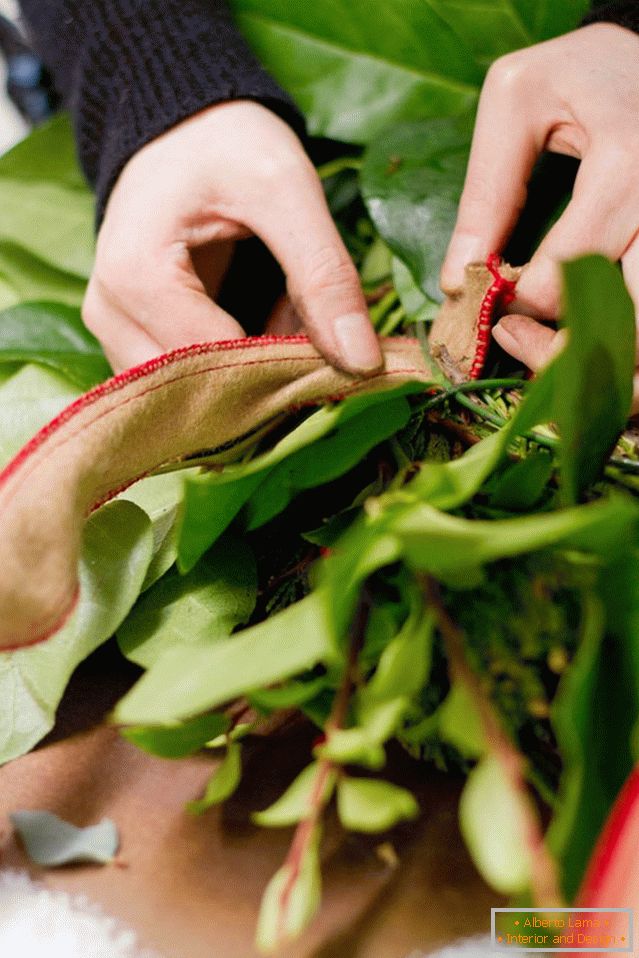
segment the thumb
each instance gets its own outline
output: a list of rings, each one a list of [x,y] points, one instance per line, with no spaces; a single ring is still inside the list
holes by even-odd
[[[250,211],[251,220],[248,224],[267,245],[286,273],[289,296],[311,340],[332,365],[355,374],[368,374],[382,367],[383,359],[378,339],[370,321],[358,274],[330,214],[319,179],[309,162],[292,174],[285,188],[272,191],[268,201],[257,211]]]
[[[529,317],[521,315],[510,315],[503,318],[493,329],[493,338],[505,351],[528,367],[532,372],[537,372],[551,361],[564,346],[566,337],[565,331],[557,331],[539,323]]]

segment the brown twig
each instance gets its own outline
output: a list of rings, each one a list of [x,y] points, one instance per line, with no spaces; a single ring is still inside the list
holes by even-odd
[[[464,634],[450,616],[442,601],[438,582],[430,576],[422,576],[422,584],[429,606],[434,612],[447,654],[451,679],[455,679],[465,686],[477,706],[481,723],[488,746],[492,750],[520,803],[525,830],[525,838],[531,862],[531,887],[535,905],[542,908],[562,907],[563,901],[559,884],[556,865],[546,846],[538,815],[526,782],[526,764],[524,758],[504,731],[492,703],[486,694],[476,674],[467,662],[464,641]]]
[[[327,801],[326,787],[331,775],[335,769],[334,763],[329,759],[320,759],[308,804],[309,811],[307,817],[299,823],[283,868],[288,872],[286,882],[281,892],[278,911],[278,935],[281,941],[286,937],[285,921],[291,896],[306,856],[310,849],[315,838],[316,831]],[[365,586],[360,597],[350,633],[348,654],[341,683],[333,703],[332,709],[325,728],[326,739],[333,732],[343,727],[347,717],[351,692],[355,681],[359,654],[363,645],[371,607],[371,599]]]

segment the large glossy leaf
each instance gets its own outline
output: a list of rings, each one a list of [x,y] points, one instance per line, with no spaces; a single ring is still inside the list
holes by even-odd
[[[4,309],[25,301],[46,300],[64,303],[73,306],[81,305],[86,287],[86,279],[62,271],[21,246],[2,239],[0,234],[0,309]]]
[[[397,121],[427,117],[455,115],[468,110],[476,101],[482,73],[468,47],[429,3],[400,0],[330,0],[310,5],[304,0],[235,0],[232,4],[241,28],[264,63],[295,98],[306,115],[311,133],[354,143],[366,143],[382,129]]]
[[[68,120],[64,115],[38,131],[0,159],[0,240],[14,244],[31,253],[41,261],[65,273],[86,279],[91,271],[94,246],[93,223],[93,198],[79,172],[75,158],[73,134]]]
[[[429,0],[430,4],[471,49],[481,63],[487,65],[495,58],[513,50],[566,32],[576,27],[589,8],[588,0],[489,0]]]
[[[175,570],[170,571],[143,595],[117,633],[121,649],[128,658],[146,668],[153,667],[165,652],[175,647],[183,649],[190,644],[215,641],[229,636],[235,627],[246,622],[252,613],[256,601],[257,583],[254,557],[247,544],[227,537],[205,556],[189,574],[182,576]]]
[[[372,142],[365,153],[361,179],[362,192],[369,212],[377,228],[395,254],[405,263],[422,291],[433,301],[442,299],[439,287],[439,272],[454,225],[463,184],[472,132],[472,116],[421,121],[393,126]]]
[[[60,374],[36,365],[25,365],[0,386],[0,465],[4,465],[35,433],[38,429],[58,414],[61,410],[78,396],[79,390]]]
[[[116,502],[107,505],[91,516],[85,528],[80,570],[80,600],[73,614],[63,628],[47,641],[15,652],[0,654],[0,762],[5,762],[27,752],[52,728],[56,710],[70,677],[76,666],[114,632],[137,598],[151,558],[153,541],[149,519],[142,510],[129,502]]]
[[[610,452],[626,423],[632,398],[636,333],[634,308],[618,268],[600,256],[589,256],[564,265],[564,321],[569,330],[569,345],[558,359],[555,384],[554,415],[562,437],[561,461],[562,467],[561,495],[565,503],[574,502],[582,492],[597,479]]]
[[[83,324],[79,309],[56,303],[41,303],[23,303],[0,313],[0,363],[19,361],[25,362],[36,361],[58,370],[84,390],[108,378],[112,372],[99,344]]]

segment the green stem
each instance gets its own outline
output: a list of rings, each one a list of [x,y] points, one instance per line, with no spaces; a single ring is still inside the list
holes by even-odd
[[[426,411],[444,402],[448,399],[457,397],[460,394],[482,390],[497,390],[522,388],[526,385],[526,381],[518,378],[495,378],[462,383],[456,386],[443,390],[433,397],[416,406],[414,411]]]
[[[330,161],[317,168],[317,172],[321,180],[323,181],[346,170],[353,170],[359,172],[362,167],[362,160],[358,157],[347,156],[345,157],[340,157],[332,161]]]

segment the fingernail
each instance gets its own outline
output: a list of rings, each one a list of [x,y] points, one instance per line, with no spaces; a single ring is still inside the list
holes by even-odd
[[[376,370],[382,365],[382,357],[380,348],[371,326],[370,320],[361,314],[348,314],[336,319],[334,326],[334,330],[339,350],[346,366],[358,371],[369,372]]]
[[[464,271],[467,264],[474,262],[482,262],[486,259],[488,254],[481,240],[475,236],[462,234],[453,238],[447,252],[441,275],[441,287],[444,292],[450,293],[459,289],[464,284]]]

